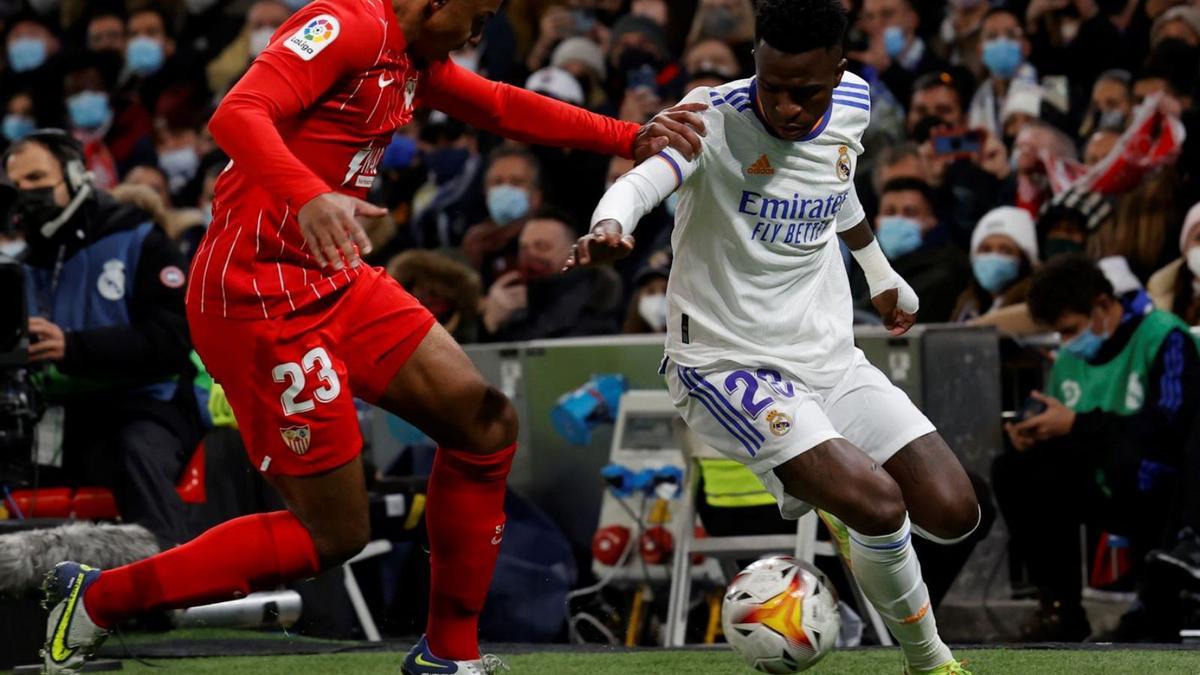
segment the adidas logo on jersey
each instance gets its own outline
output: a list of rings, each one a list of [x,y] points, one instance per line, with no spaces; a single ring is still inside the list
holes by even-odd
[[[764,154],[746,169],[746,173],[750,175],[773,175],[774,170],[767,155]]]

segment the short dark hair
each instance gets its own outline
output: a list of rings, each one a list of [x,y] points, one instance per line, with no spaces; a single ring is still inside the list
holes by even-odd
[[[756,41],[761,41],[780,51],[793,54],[806,52],[818,48],[827,49],[842,45],[847,24],[847,19],[841,0],[757,0],[755,12]]]
[[[895,178],[888,181],[884,184],[880,192],[881,199],[886,194],[891,192],[914,191],[920,193],[923,199],[925,200],[931,211],[935,209],[935,201],[933,191],[929,184],[923,180],[909,176]]]
[[[1021,16],[1020,16],[1012,9],[1006,6],[998,6],[992,7],[985,13],[980,25],[988,19],[997,14],[1008,14],[1014,18],[1024,33],[1024,24]]]
[[[509,158],[519,158],[525,161],[532,167],[534,176],[533,180],[535,186],[541,187],[541,164],[538,158],[529,150],[525,148],[505,145],[501,145],[493,150],[488,156],[487,161],[487,166],[489,167],[500,159]]]
[[[1053,259],[1045,264],[1032,275],[1027,301],[1032,318],[1043,324],[1052,325],[1067,312],[1090,315],[1097,299],[1103,295],[1114,296],[1113,286],[1095,262],[1083,255],[1071,254]]]
[[[948,70],[939,70],[926,73],[918,77],[915,81],[912,88],[913,95],[937,87],[945,87],[954,93],[961,109],[966,109],[966,102],[970,100],[970,89],[974,84],[969,76],[963,73],[955,73]]]
[[[580,232],[575,220],[567,211],[552,205],[545,205],[532,215],[531,220],[550,220],[557,221],[564,225],[566,229],[576,233]]]

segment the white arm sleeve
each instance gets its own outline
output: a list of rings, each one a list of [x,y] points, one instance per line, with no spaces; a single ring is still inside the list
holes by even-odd
[[[672,150],[668,149],[652,157],[619,178],[606,192],[595,209],[591,219],[592,227],[602,220],[611,219],[619,222],[623,234],[631,234],[641,219],[671,194],[694,169],[696,162],[688,162]]]

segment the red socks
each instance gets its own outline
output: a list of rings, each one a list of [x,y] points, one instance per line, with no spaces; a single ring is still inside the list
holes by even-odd
[[[147,611],[190,607],[233,599],[254,591],[273,587],[282,583],[315,575],[320,571],[318,555],[307,529],[288,511],[278,511],[241,517],[216,526],[189,542],[144,560],[106,571],[86,590],[85,601],[89,615],[101,627],[110,627],[123,620]]]
[[[471,454],[454,450],[438,449],[428,486],[426,519],[431,551],[431,595],[427,631],[430,651],[440,658],[457,661],[478,659],[478,619],[487,594],[498,555],[505,521],[504,504],[507,480],[516,446],[489,454]]]

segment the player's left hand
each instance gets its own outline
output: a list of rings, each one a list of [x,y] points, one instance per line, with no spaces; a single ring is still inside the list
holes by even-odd
[[[65,333],[59,326],[41,317],[31,317],[29,321],[29,335],[36,337],[37,341],[32,343],[29,348],[29,357],[31,361],[61,361],[65,355]]]
[[[632,235],[622,234],[620,225],[617,221],[609,219],[598,222],[589,234],[579,238],[562,267],[562,272],[566,272],[576,267],[594,266],[611,262],[626,256],[634,249],[635,241]]]
[[[1045,440],[1065,436],[1072,430],[1076,416],[1076,412],[1058,400],[1035,390],[1031,393],[1031,397],[1046,405],[1046,410],[1016,425],[1014,430],[1018,433],[1030,436],[1038,440]]]
[[[897,275],[896,280],[896,285],[872,297],[871,302],[881,316],[885,326],[893,336],[903,335],[915,324],[917,312],[919,308],[919,300],[915,292],[907,282]]]
[[[633,151],[635,161],[640,163],[669,146],[684,155],[690,161],[700,154],[702,147],[701,137],[706,133],[705,125],[699,114],[709,107],[704,103],[684,103],[661,111],[640,129],[634,140]]]

